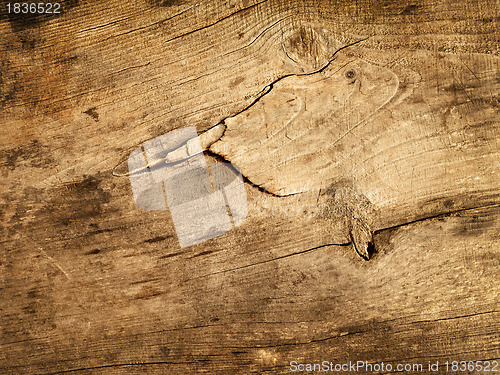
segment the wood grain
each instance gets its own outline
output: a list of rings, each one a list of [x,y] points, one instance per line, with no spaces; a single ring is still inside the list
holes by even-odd
[[[91,0],[63,2],[62,16],[15,16],[0,12],[0,210],[1,256],[0,373],[13,374],[157,374],[289,373],[289,362],[366,361],[377,363],[425,363],[438,360],[499,360],[500,354],[498,299],[499,240],[498,49],[498,5],[488,1],[393,1],[231,1]],[[206,158],[225,158],[243,166],[249,213],[242,226],[201,244],[180,249],[169,211],[145,211],[135,207],[129,180],[112,174],[139,144],[169,131],[194,124],[200,134],[220,123],[232,124],[219,140],[233,144],[228,150],[214,149]],[[262,115],[262,106],[280,107],[282,101],[270,100],[288,80],[291,88],[329,64],[333,69],[342,56],[393,72],[399,83],[395,96],[342,139],[342,149],[329,150],[338,162],[321,169],[317,140],[309,140],[301,170],[273,185],[271,177],[282,177],[279,162],[289,166],[297,151],[292,147],[273,162],[249,141],[259,139],[261,122],[242,123],[247,114]],[[362,260],[353,249],[353,233],[369,226],[371,260]],[[286,196],[288,187],[308,181],[314,186],[301,194]],[[319,111],[327,101],[322,92],[315,103]],[[256,160],[235,157],[241,152]]]

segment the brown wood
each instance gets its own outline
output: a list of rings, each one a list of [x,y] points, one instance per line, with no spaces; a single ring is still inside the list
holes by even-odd
[[[390,1],[226,1],[65,1],[63,14],[50,16],[8,16],[4,3],[0,17],[0,135],[1,299],[0,374],[101,374],[289,373],[291,360],[301,363],[365,361],[372,363],[422,363],[451,361],[500,360],[499,276],[500,181],[498,92],[500,88],[498,6],[492,1]],[[207,137],[207,159],[231,161],[243,171],[248,202],[248,217],[238,228],[197,245],[180,248],[169,211],[143,211],[135,205],[128,177],[115,177],[126,169],[126,157],[146,140],[188,125]]]

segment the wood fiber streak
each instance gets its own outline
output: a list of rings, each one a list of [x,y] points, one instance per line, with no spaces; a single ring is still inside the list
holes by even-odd
[[[500,359],[500,330],[498,272],[500,265],[499,128],[498,93],[500,87],[498,5],[490,1],[328,1],[238,0],[224,1],[158,0],[66,0],[61,16],[9,16],[2,1],[0,16],[0,374],[289,374],[289,363],[366,361],[376,363],[418,363]],[[132,151],[146,141],[180,127],[195,126],[200,134],[219,124],[227,126],[221,137],[210,146],[206,158],[231,161],[242,169],[248,201],[248,217],[239,227],[198,245],[180,248],[169,211],[145,211],[136,207],[128,178],[112,176]],[[314,80],[339,70],[346,61],[356,61],[366,82],[382,90],[363,107],[363,98],[355,90],[349,98],[338,88],[342,79],[354,80],[347,71],[320,89]],[[298,117],[297,97],[315,111]],[[364,261],[353,248],[362,243],[371,259]],[[287,145],[287,136],[301,146]]]

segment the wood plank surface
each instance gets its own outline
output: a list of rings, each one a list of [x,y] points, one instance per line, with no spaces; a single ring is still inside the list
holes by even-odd
[[[0,350],[0,374],[206,374],[290,373],[290,363],[347,362],[422,364],[439,361],[439,373],[445,373],[444,361],[500,361],[499,271],[500,179],[498,94],[500,89],[498,3],[490,1],[290,1],[88,0],[63,1],[61,15],[9,15],[4,1],[0,15]],[[180,248],[170,211],[144,211],[135,205],[129,179],[113,175],[125,168],[128,155],[147,140],[186,126],[195,126],[200,135],[217,125],[225,131],[207,146],[206,159],[232,161],[243,173],[249,214],[241,226],[197,245]]]

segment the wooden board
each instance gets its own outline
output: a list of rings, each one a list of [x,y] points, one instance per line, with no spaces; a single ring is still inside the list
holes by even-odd
[[[500,229],[498,114],[499,69],[498,7],[490,1],[348,2],[263,0],[218,2],[89,0],[64,2],[61,16],[9,16],[3,2],[0,17],[0,169],[1,297],[0,374],[101,374],[289,373],[291,360],[302,363],[363,361],[395,364],[500,359],[498,280]],[[195,246],[180,248],[169,211],[143,211],[135,205],[128,178],[112,176],[130,153],[145,141],[175,129],[193,125],[201,133],[222,122],[228,127],[206,158],[225,158],[242,167],[248,201],[248,218],[234,230]],[[382,69],[398,79],[397,91],[382,105],[363,106],[358,99],[361,127],[328,119],[328,113],[322,114],[337,87],[319,89],[303,82],[346,58],[370,65],[368,78],[384,76]],[[313,91],[316,118],[306,116],[293,128],[304,149],[277,147],[278,160],[271,159],[258,144],[262,126],[287,123],[291,111],[282,109],[281,87],[288,85],[288,96]],[[346,134],[331,152],[338,162],[322,167],[322,136],[309,138],[308,124],[326,118],[318,134]],[[353,250],[353,235],[374,243],[366,262]],[[286,120],[264,118],[265,110]],[[321,133],[326,125],[334,132]]]

